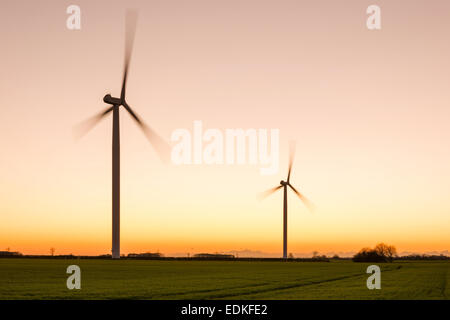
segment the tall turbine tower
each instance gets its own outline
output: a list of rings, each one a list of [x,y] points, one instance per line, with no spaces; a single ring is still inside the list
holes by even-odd
[[[125,51],[125,59],[122,86],[120,98],[113,97],[109,94],[104,96],[103,101],[111,106],[95,116],[82,123],[78,128],[79,133],[83,134],[88,131],[104,117],[112,111],[113,116],[112,149],[112,259],[120,259],[120,142],[119,119],[119,113],[120,107],[124,107],[142,130],[160,156],[165,161],[167,158],[169,148],[168,144],[154,131],[140,119],[140,118],[131,108],[127,103],[125,98],[127,78],[137,20],[137,13],[132,11],[127,11],[126,18]]]
[[[287,199],[287,191],[289,186],[294,192],[300,198],[310,211],[314,210],[313,204],[290,184],[290,179],[295,150],[293,145],[291,145],[290,152],[288,173],[286,181],[281,180],[279,186],[273,188],[268,190],[260,195],[264,198],[272,194],[283,187],[283,258],[287,260]]]

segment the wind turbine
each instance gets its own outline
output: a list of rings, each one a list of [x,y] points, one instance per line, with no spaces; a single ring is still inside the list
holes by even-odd
[[[120,259],[120,145],[119,122],[119,113],[120,107],[124,107],[144,133],[162,159],[165,161],[167,156],[169,147],[163,139],[153,130],[147,125],[143,121],[131,108],[127,103],[125,97],[128,72],[136,27],[137,19],[137,13],[133,11],[127,11],[125,19],[126,24],[125,37],[125,59],[121,92],[120,98],[112,97],[109,93],[104,96],[103,101],[111,106],[98,114],[88,119],[78,126],[79,136],[83,135],[93,127],[103,118],[112,111],[113,116],[112,143],[112,259]]]
[[[289,161],[289,166],[288,173],[286,181],[281,180],[279,186],[275,187],[264,192],[261,196],[264,198],[274,193],[279,189],[283,188],[283,258],[287,260],[287,190],[289,186],[301,200],[310,211],[314,210],[313,204],[302,194],[295,188],[291,185],[290,180],[291,173],[292,167],[295,151],[294,147],[291,143]]]

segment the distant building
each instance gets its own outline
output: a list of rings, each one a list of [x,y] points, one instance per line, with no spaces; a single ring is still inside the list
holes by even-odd
[[[199,253],[201,254],[196,254],[195,253],[194,258],[199,258],[216,259],[234,259],[235,257],[234,255],[230,254],[217,254]]]
[[[21,256],[23,255],[19,252],[2,251],[0,251],[0,257],[6,257],[17,256]]]

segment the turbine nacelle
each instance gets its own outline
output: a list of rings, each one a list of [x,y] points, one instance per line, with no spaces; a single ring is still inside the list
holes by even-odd
[[[108,104],[115,105],[122,105],[125,103],[121,99],[113,97],[109,94],[108,94],[104,96],[103,101]]]
[[[288,184],[288,182],[281,180],[280,183],[280,185],[285,186],[289,185]]]

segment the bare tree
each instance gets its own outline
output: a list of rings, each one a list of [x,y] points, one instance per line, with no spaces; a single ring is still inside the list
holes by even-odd
[[[54,256],[55,250],[56,249],[52,247],[51,249],[50,247],[50,252],[51,256]]]
[[[388,253],[387,254],[389,246],[387,244],[383,243],[380,243],[376,245],[375,250],[377,253],[378,254],[381,256],[387,257]]]
[[[397,256],[397,251],[395,246],[391,245],[390,244],[387,248],[387,256],[388,260],[392,262],[394,257]]]
[[[358,262],[366,261],[379,262],[377,261],[384,262],[392,262],[394,257],[397,255],[397,251],[394,245],[388,245],[384,243],[378,243],[374,249],[366,248],[361,249],[358,254],[355,255],[353,259],[355,261],[360,261]]]

